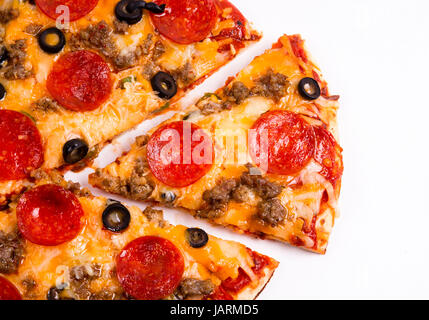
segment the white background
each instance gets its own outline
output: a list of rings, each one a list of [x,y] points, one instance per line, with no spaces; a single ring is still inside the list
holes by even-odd
[[[329,82],[331,94],[341,94],[339,118],[341,141],[344,151],[345,170],[341,200],[341,216],[337,221],[325,256],[308,253],[281,243],[257,240],[197,221],[181,212],[169,211],[166,217],[173,223],[202,227],[212,234],[228,239],[237,240],[280,261],[280,265],[272,280],[259,298],[266,299],[429,298],[429,210],[427,204],[429,195],[428,147],[429,45],[429,2],[422,0],[401,1],[397,0],[305,0],[231,0],[265,36],[262,42],[254,46],[191,94],[186,103],[190,102],[203,93],[220,87],[228,75],[234,74],[267,48],[283,33],[291,34],[300,33],[307,41],[307,46]],[[122,136],[103,152],[97,164],[104,165],[114,160],[116,155],[128,147],[133,137],[148,128],[147,122],[134,131]],[[86,179],[87,170],[76,177],[83,183]]]

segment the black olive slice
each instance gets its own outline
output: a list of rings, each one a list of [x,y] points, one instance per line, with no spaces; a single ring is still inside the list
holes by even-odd
[[[166,6],[165,4],[159,5],[153,2],[148,2],[150,3],[146,3],[145,7],[143,8],[153,13],[158,14],[164,13]]]
[[[129,0],[120,0],[115,7],[115,16],[119,21],[123,21],[130,25],[136,24],[142,19],[143,15],[143,7],[145,3],[141,1]]]
[[[6,90],[2,84],[0,82],[0,101],[4,99],[6,95]]]
[[[55,27],[50,28],[46,29],[39,33],[38,38],[38,42],[41,49],[47,53],[52,54],[58,53],[65,47],[66,41],[64,34],[62,31]]]
[[[197,228],[188,228],[186,231],[186,237],[188,241],[190,246],[194,248],[200,248],[204,247],[207,243],[209,239],[208,235],[204,230]]]
[[[319,85],[317,81],[312,78],[308,77],[306,77],[301,80],[298,86],[298,88],[300,95],[304,98],[308,100],[315,100],[319,98],[321,94],[321,90]]]
[[[117,233],[121,232],[126,229],[127,229],[130,223],[131,217],[129,210],[119,202],[114,201],[114,202],[107,206],[102,215],[102,219],[104,227],[108,230]]]
[[[175,193],[171,191],[166,191],[168,192],[165,192],[161,194],[161,198],[167,203],[173,203],[175,201],[176,197]]]
[[[158,72],[151,80],[151,84],[154,91],[156,91],[158,96],[163,99],[170,99],[176,95],[177,91],[177,84],[173,77],[167,73],[163,72]]]
[[[68,164],[74,164],[80,161],[86,157],[88,153],[89,149],[89,147],[87,143],[81,139],[74,139],[65,143],[63,147],[63,157],[64,161]]]

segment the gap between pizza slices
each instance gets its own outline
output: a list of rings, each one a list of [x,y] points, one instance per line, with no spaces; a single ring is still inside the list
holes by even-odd
[[[233,58],[244,48],[260,39],[260,34],[253,30],[240,12],[228,0],[156,1],[143,9],[127,9],[132,0],[54,0],[38,0],[34,1],[14,0],[0,4],[0,110],[11,110],[22,113],[34,122],[35,127],[28,129],[28,120],[13,114],[0,113],[0,131],[14,132],[21,140],[15,140],[8,134],[0,142],[9,145],[0,159],[0,205],[7,203],[10,196],[18,193],[26,187],[32,170],[42,167],[47,170],[60,167],[67,169],[81,169],[97,156],[102,147],[120,133],[132,128],[146,119],[175,108],[177,102],[184,94]],[[56,29],[56,19],[64,19],[56,10],[59,5],[68,5],[69,21],[60,29]],[[12,119],[16,122],[16,126],[4,124]]]
[[[329,95],[327,84],[305,50],[300,36],[288,36],[284,35],[273,47],[257,58],[234,78],[229,79],[225,87],[214,93],[207,94],[194,105],[150,131],[148,135],[139,137],[129,152],[104,169],[98,169],[88,178],[91,184],[106,191],[137,200],[157,202],[169,206],[187,209],[196,217],[206,219],[215,224],[231,227],[240,232],[278,240],[319,253],[325,253],[329,237],[338,211],[337,207],[343,170],[342,150],[337,141],[337,128],[336,117],[339,97]]]

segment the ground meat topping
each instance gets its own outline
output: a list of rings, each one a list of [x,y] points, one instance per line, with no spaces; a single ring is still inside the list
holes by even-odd
[[[162,42],[158,40],[155,44],[153,51],[153,52],[152,56],[153,60],[158,60],[166,51],[165,47]]]
[[[98,278],[102,275],[101,274],[102,269],[100,265],[96,264],[92,265],[85,265],[77,266],[73,267],[70,271],[70,278],[72,282],[76,282],[76,281],[80,282],[86,280],[93,280]]]
[[[139,55],[140,56],[141,55],[140,48],[138,48],[134,51],[130,51],[122,53],[116,56],[113,60],[113,63],[117,69],[124,69],[129,68],[133,66],[137,63]]]
[[[150,80],[160,69],[153,61],[149,60],[143,67],[143,71],[142,74],[143,76],[146,80]]]
[[[111,59],[118,55],[117,48],[111,36],[113,31],[111,27],[104,21],[100,21],[97,25],[91,25],[77,33],[72,35],[69,41],[69,44],[72,50],[78,50],[86,48],[94,49],[99,51],[107,58]]]
[[[204,115],[208,115],[212,114],[217,113],[223,110],[222,104],[215,102],[209,99],[205,100],[202,101],[202,102],[198,104],[198,106],[200,109],[202,114]]]
[[[251,89],[251,94],[255,96],[261,96],[274,99],[276,101],[280,100],[280,99],[287,94],[287,89],[290,84],[285,75],[279,73],[275,73],[271,67],[267,72],[267,73],[255,81],[256,85]]]
[[[27,295],[27,296],[35,289],[37,285],[36,281],[32,278],[28,277],[29,278],[26,278],[21,282],[25,289],[25,295]]]
[[[122,300],[127,299],[126,295],[123,291],[118,288],[113,288],[115,289],[102,289],[101,291],[91,294],[90,298],[88,299],[93,300]]]
[[[116,18],[113,22],[113,29],[115,33],[123,35],[124,34],[127,32],[130,26],[128,23],[121,21],[120,21],[117,19]]]
[[[287,213],[286,208],[282,204],[280,200],[276,198],[272,199],[260,202],[258,205],[257,217],[266,223],[274,227],[278,226],[285,218]]]
[[[227,179],[212,189],[205,192],[204,191],[203,198],[204,200],[213,205],[216,206],[217,204],[226,202],[230,199],[231,193],[236,187],[237,186],[237,182],[233,179]]]
[[[144,173],[146,165],[142,161],[138,161],[136,165],[130,178],[125,180],[118,177],[113,177],[107,174],[104,174],[101,169],[97,169],[95,173],[91,175],[91,179],[93,184],[101,186],[105,191],[116,194],[124,196],[134,200],[140,201],[147,200],[151,195],[154,189],[153,185],[148,179],[144,177]]]
[[[206,115],[208,115],[220,112],[224,110],[230,110],[232,107],[231,103],[230,103],[226,101],[222,101],[214,94],[207,94],[197,103],[197,107],[201,110],[201,114]]]
[[[37,119],[43,118],[46,114],[50,113],[54,113],[58,111],[62,108],[56,101],[51,99],[52,98],[44,97],[35,102],[31,105],[31,109]]]
[[[227,100],[234,103],[239,104],[249,97],[250,95],[250,91],[248,87],[243,83],[239,81],[237,81],[232,84],[231,88],[228,88],[228,87],[224,89],[224,93],[227,98]]]
[[[258,195],[263,199],[270,199],[276,197],[281,194],[283,187],[276,183],[271,182],[264,178],[260,175],[250,171],[251,169],[255,169],[250,165],[246,165],[249,171],[242,174],[241,179],[242,184],[251,188],[255,190]]]
[[[43,27],[43,25],[33,23],[28,25],[27,25],[23,32],[25,32],[29,34],[34,36],[38,34]]]
[[[255,86],[249,89],[245,84],[239,81],[234,82],[231,87],[224,88],[224,94],[226,98],[229,102],[237,104],[241,104],[243,101],[252,96],[260,96],[269,98],[273,99],[277,101],[281,98],[287,94],[287,90],[290,84],[285,75],[278,73],[276,73],[270,68],[267,73],[255,81]]]
[[[50,288],[47,294],[47,299],[52,300],[116,300],[124,298],[122,290],[119,288],[104,288],[99,291],[95,291],[91,283],[102,276],[102,269],[101,265],[95,264],[84,264],[86,265],[75,266],[70,270],[69,275],[70,282],[57,285]]]
[[[153,47],[153,34],[148,34],[148,35],[142,44],[138,46],[133,50],[125,52],[120,54],[114,59],[113,63],[117,68],[122,69],[130,67],[136,64],[141,56],[151,56],[149,61],[156,61],[165,51],[164,46],[161,41],[157,41]]]
[[[0,44],[2,44],[4,40],[5,34],[5,29],[4,27],[0,25]]]
[[[17,272],[20,263],[23,258],[25,251],[24,242],[20,235],[18,231],[7,234],[0,230],[0,273],[9,274]]]
[[[206,203],[206,207],[201,210],[197,211],[197,216],[204,218],[211,219],[215,219],[221,217],[225,212],[227,208],[228,202],[230,201],[232,192],[237,186],[237,181],[233,179],[228,179],[223,181],[211,190],[206,190],[203,194],[203,199]]]
[[[19,16],[19,10],[14,8],[10,8],[6,9],[0,10],[0,24],[6,24],[11,21],[15,19]]]
[[[203,197],[205,204],[201,209],[197,211],[197,216],[202,218],[213,219],[221,217],[226,211],[228,207],[228,203],[232,200],[241,203],[249,201],[254,193],[264,200],[260,203],[270,203],[272,199],[281,194],[283,187],[277,183],[271,182],[262,176],[259,170],[248,163],[247,167],[248,171],[243,173],[239,180],[231,179],[224,180],[212,189],[204,192]]]
[[[144,41],[142,45],[143,54],[145,55],[149,55],[151,51],[150,51],[152,47],[153,43],[153,34],[151,33],[149,33]]]
[[[17,40],[7,48],[9,56],[9,60],[4,72],[2,76],[8,80],[13,80],[26,79],[32,76],[33,74],[32,70],[27,70],[24,65],[27,54],[26,51],[27,47],[27,43],[25,39]]]
[[[211,295],[210,294],[214,291],[215,287],[211,280],[199,280],[190,278],[186,278],[180,283],[178,288],[175,294],[178,298],[182,300],[186,299],[190,297]]]
[[[153,185],[144,177],[144,173],[146,166],[140,159],[136,164],[133,172],[129,180],[127,186],[128,184],[129,195],[132,199],[137,200],[144,200],[148,199],[151,195],[154,189]]]
[[[73,267],[70,271],[70,288],[73,293],[74,298],[82,300],[88,300],[93,294],[90,285],[92,281],[100,277],[102,273],[101,265],[95,264],[93,265],[85,265]]]
[[[152,52],[151,50],[153,46],[153,34],[148,34],[147,38],[139,45],[134,49],[128,49],[121,51],[119,49],[116,45],[112,36],[113,32],[121,34],[125,33],[128,27],[128,25],[115,20],[113,24],[113,30],[104,20],[95,25],[91,25],[85,29],[81,30],[79,33],[72,35],[69,41],[72,50],[78,50],[86,48],[97,50],[102,54],[113,64],[115,68],[120,70],[132,67],[137,64],[140,57],[144,55],[148,55],[152,53],[157,59],[165,50],[161,42],[157,42]]]
[[[165,222],[163,215],[163,211],[161,210],[157,210],[151,207],[146,207],[146,208],[143,212],[143,213],[148,219],[148,220],[152,222],[156,222],[161,228],[165,226],[166,223]]]
[[[238,202],[241,203],[248,201],[251,196],[252,192],[251,188],[245,185],[240,185],[233,191],[232,195],[233,199]]]
[[[18,64],[18,65],[11,66],[3,73],[3,77],[8,80],[21,80],[26,79],[32,76],[32,71],[26,69],[22,64]]]
[[[182,67],[175,70],[171,73],[171,74],[176,81],[179,85],[181,87],[185,87],[187,86],[196,79],[196,75],[192,65],[188,60]]]

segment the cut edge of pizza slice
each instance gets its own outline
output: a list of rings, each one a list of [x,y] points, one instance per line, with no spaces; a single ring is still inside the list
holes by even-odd
[[[117,201],[92,196],[89,190],[80,188],[78,184],[65,181],[58,171],[38,171],[39,180],[10,205],[9,209],[0,212],[0,283],[7,283],[10,290],[0,291],[0,300],[13,298],[17,288],[20,293],[18,298],[59,300],[63,299],[96,300],[135,299],[150,300],[166,299],[171,300],[244,300],[255,299],[266,286],[278,265],[274,259],[258,253],[237,242],[222,240],[208,234],[201,229],[169,224],[163,217],[163,211],[148,207],[143,211],[136,207],[126,206]]]
[[[13,170],[24,172],[28,179],[31,170],[41,166],[45,169],[59,168],[79,170],[88,165],[98,154],[101,149],[115,137],[139,124],[144,120],[178,108],[180,99],[188,90],[192,89],[250,45],[258,41],[261,37],[234,5],[227,0],[207,0],[207,11],[200,8],[195,13],[195,19],[207,18],[207,30],[199,30],[201,39],[189,41],[178,39],[178,25],[164,23],[170,26],[171,36],[168,29],[157,30],[163,19],[146,10],[138,23],[131,25],[119,20],[113,13],[120,0],[75,1],[70,12],[81,13],[75,7],[95,4],[84,17],[70,23],[64,30],[52,28],[54,20],[49,16],[49,1],[37,0],[37,7],[28,2],[14,2],[13,7],[2,9],[1,34],[0,50],[1,60],[0,81],[1,88],[0,109],[14,110],[27,116],[33,121],[41,136],[43,148],[37,156],[43,158],[43,162],[31,163],[9,154],[18,151],[11,146],[6,157],[15,163],[0,164],[0,171],[8,172],[0,175],[0,205],[6,202],[9,197],[23,189],[28,182]],[[64,47],[57,53],[45,52],[40,43],[46,38],[64,36]],[[16,139],[21,138],[21,132],[15,132]],[[176,8],[179,20],[181,10]],[[191,23],[189,28],[196,25]]]
[[[229,79],[225,87],[214,93],[207,94],[195,105],[151,130],[148,135],[137,138],[136,142],[128,153],[103,169],[99,169],[89,176],[89,183],[100,189],[136,200],[155,201],[165,205],[187,209],[196,217],[203,218],[215,224],[231,227],[240,232],[278,240],[319,253],[325,253],[328,241],[338,211],[337,207],[343,169],[342,150],[336,140],[337,134],[336,112],[339,106],[338,97],[329,95],[326,82],[322,78],[319,70],[310,59],[300,36],[289,36],[285,35],[270,49],[257,58],[234,78]],[[268,133],[263,140],[264,129]]]

